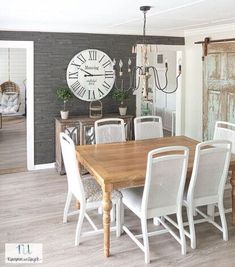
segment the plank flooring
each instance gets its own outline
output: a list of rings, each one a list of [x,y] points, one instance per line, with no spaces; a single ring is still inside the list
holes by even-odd
[[[115,233],[111,233],[111,257],[106,259],[103,255],[103,240],[102,235],[84,238],[79,248],[74,246],[74,241],[75,229],[77,220],[76,216],[70,218],[67,224],[62,224],[62,216],[67,187],[66,176],[59,176],[54,169],[1,175],[0,184],[0,215],[1,219],[0,228],[0,266],[14,266],[10,264],[4,264],[4,243],[26,242],[39,243],[43,243],[43,263],[38,266],[55,267],[107,267],[122,266],[135,267],[146,266],[144,263],[144,254],[131,240],[127,235],[123,234],[120,238],[116,238]],[[187,239],[187,255],[182,257],[179,245],[170,234],[166,234],[150,238],[150,244],[151,264],[148,266],[174,266],[189,267],[193,266],[218,267],[235,267],[235,227],[230,226],[231,216],[229,213],[227,217],[229,233],[229,242],[223,242],[221,233],[216,228],[209,224],[204,223],[196,226],[197,242],[198,247],[195,251],[191,249]],[[136,232],[140,232],[140,224],[136,217],[129,211],[125,209],[125,223]],[[91,215],[100,227],[102,224],[102,220],[100,215],[94,210]],[[91,228],[85,219],[83,230],[88,230]],[[155,228],[149,220],[149,229]],[[229,194],[226,197],[226,202],[230,203]],[[22,265],[18,264],[17,266],[33,266],[29,264]]]
[[[25,171],[27,162],[26,151],[26,121],[25,117],[21,116],[14,116],[10,117],[2,117],[2,127],[0,130],[0,174],[18,172]]]

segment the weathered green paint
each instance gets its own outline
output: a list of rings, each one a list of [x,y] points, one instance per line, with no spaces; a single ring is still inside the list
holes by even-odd
[[[204,80],[203,99],[203,139],[206,140],[212,139],[213,137],[215,122],[219,120],[224,121],[235,123],[235,43],[220,43],[216,44],[210,44],[208,47],[208,54],[205,58],[204,62],[203,75]]]

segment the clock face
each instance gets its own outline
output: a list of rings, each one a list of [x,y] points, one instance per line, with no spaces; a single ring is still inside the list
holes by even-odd
[[[103,98],[109,93],[113,86],[115,79],[115,74],[113,69],[113,65],[112,61],[107,54],[99,50],[93,49],[88,49],[82,51],[73,57],[68,66],[67,71],[67,83],[70,89],[76,97],[82,100],[89,101],[98,100]]]

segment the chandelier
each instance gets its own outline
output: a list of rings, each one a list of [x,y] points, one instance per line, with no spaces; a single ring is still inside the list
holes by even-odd
[[[144,17],[143,32],[143,40],[141,44],[137,44],[140,46],[140,50],[142,61],[141,66],[134,66],[132,69],[131,63],[132,65],[130,58],[128,61],[128,71],[130,78],[130,82],[129,86],[127,90],[131,90],[134,91],[140,88],[141,84],[142,91],[142,95],[145,100],[148,100],[148,93],[153,90],[149,87],[149,79],[153,76],[153,81],[152,86],[153,88],[162,92],[166,94],[171,94],[175,92],[178,88],[178,80],[181,74],[181,64],[178,65],[178,73],[176,77],[176,83],[175,87],[170,90],[167,88],[168,84],[168,64],[166,59],[165,64],[163,71],[165,79],[164,85],[161,84],[159,75],[159,71],[156,67],[149,64],[149,60],[148,55],[151,51],[157,53],[157,47],[153,48],[151,44],[147,44],[146,39],[146,14],[151,8],[151,6],[141,6],[140,9],[143,13]],[[115,87],[119,90],[124,90],[123,86],[123,62],[120,58],[119,65],[119,70],[116,74]],[[132,53],[135,54],[137,53],[137,45],[132,47]],[[113,63],[115,72],[117,72],[116,64],[116,60],[114,58]],[[117,81],[118,75],[121,80],[120,86],[118,86]]]

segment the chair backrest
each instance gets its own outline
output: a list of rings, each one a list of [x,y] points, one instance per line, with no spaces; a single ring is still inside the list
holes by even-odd
[[[189,150],[187,147],[181,146],[171,146],[153,150],[148,153],[146,176],[142,202],[142,214],[147,214],[148,210],[153,209],[160,206],[164,208],[164,207],[168,206],[173,206],[177,208],[181,208],[182,204],[184,187],[186,178],[188,160]]]
[[[134,120],[134,126],[135,140],[141,140],[154,138],[163,137],[163,133],[162,118],[158,116],[142,116],[140,117],[136,117]]]
[[[235,124],[234,124],[227,122],[221,121],[217,121],[215,125],[214,137],[212,138],[215,140],[221,139],[224,140],[228,140],[232,142],[232,153],[235,154]]]
[[[109,143],[120,142],[124,142],[126,141],[125,136],[125,130],[124,121],[123,119],[115,118],[110,118],[106,119],[102,119],[95,121],[95,138],[96,144]]]
[[[208,197],[223,197],[224,188],[228,172],[229,165],[230,161],[231,151],[232,142],[225,140],[214,140],[200,143],[196,147],[193,169],[187,195],[187,200],[192,201],[196,199]]]
[[[61,132],[60,135],[60,140],[62,153],[66,172],[67,176],[68,186],[69,191],[72,192],[75,197],[79,200],[80,204],[84,204],[85,202],[85,196],[84,189],[79,170],[76,156],[76,152],[74,143],[72,139],[66,134]]]

